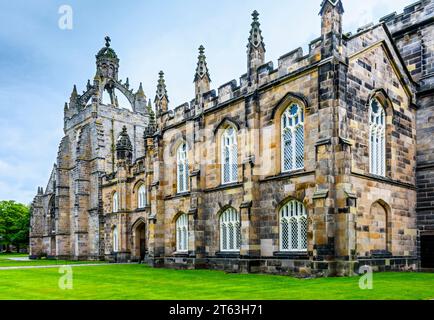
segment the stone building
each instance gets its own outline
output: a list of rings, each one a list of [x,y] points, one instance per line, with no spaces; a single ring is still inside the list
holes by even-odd
[[[141,85],[137,93],[130,89],[128,79],[124,82],[118,79],[119,60],[107,37],[106,46],[97,54],[97,75],[80,96],[74,86],[69,104],[65,105],[65,135],[60,145],[57,162],[46,188],[39,188],[32,207],[30,249],[33,257],[43,254],[66,259],[105,259],[111,261],[143,261],[154,266],[222,269],[235,272],[310,273],[326,275],[352,275],[363,265],[372,265],[377,270],[414,270],[432,264],[434,227],[434,150],[432,134],[434,130],[434,0],[423,0],[405,8],[402,14],[392,14],[351,34],[342,33],[343,3],[339,0],[324,0],[321,4],[321,36],[311,42],[307,54],[300,47],[280,57],[277,68],[265,59],[266,50],[257,12],[254,12],[247,48],[247,71],[238,81],[232,80],[213,91],[204,47],[200,47],[197,67],[194,78],[195,96],[193,100],[173,109],[169,107],[169,99],[163,71],[159,77],[154,105],[148,102]],[[125,109],[119,104],[118,93],[126,97],[131,110]]]

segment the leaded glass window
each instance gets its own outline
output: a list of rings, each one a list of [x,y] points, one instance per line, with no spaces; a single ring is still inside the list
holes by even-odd
[[[386,118],[385,111],[383,107],[377,99],[373,99],[370,104],[370,111],[369,115],[370,123],[369,139],[370,161],[370,173],[381,176],[386,176],[386,139],[385,135],[386,131]]]
[[[113,204],[112,203],[113,208],[113,212],[116,213],[119,211],[119,197],[117,192],[116,191],[113,195],[113,200],[112,198]]]
[[[222,136],[222,184],[234,183],[238,181],[238,155],[237,136],[237,132],[235,128],[229,126],[224,132]]]
[[[188,216],[187,214],[183,214],[177,219],[176,224],[176,246],[177,252],[187,252],[188,250]]]
[[[140,209],[145,208],[147,204],[146,193],[146,187],[145,185],[141,185],[138,190],[138,208]]]
[[[285,252],[299,252],[307,250],[307,242],[308,222],[305,206],[300,202],[292,200],[280,209],[280,251]]]
[[[281,161],[282,165],[282,172],[288,172],[305,168],[304,167],[304,111],[302,107],[295,103],[288,107],[282,115],[281,120],[281,126],[282,130],[281,135],[281,153],[282,157]]]
[[[117,226],[114,226],[113,229],[113,235],[112,239],[113,243],[113,252],[118,252],[119,250],[119,239],[118,230]]]
[[[178,149],[177,152],[177,182],[178,180],[177,187],[178,193],[188,192],[189,185],[188,178],[189,180],[188,165],[187,150],[187,146],[184,142]]]
[[[236,252],[240,250],[241,244],[241,226],[239,213],[233,208],[228,208],[220,217],[220,243],[221,251],[226,252]]]

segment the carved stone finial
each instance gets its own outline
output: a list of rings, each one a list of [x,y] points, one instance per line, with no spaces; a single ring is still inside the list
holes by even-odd
[[[205,49],[203,45],[202,44],[199,48],[199,51],[200,55],[203,55],[205,51]]]
[[[118,160],[126,160],[131,161],[132,155],[132,150],[133,150],[130,138],[129,137],[126,126],[123,126],[121,134],[120,134],[116,144],[116,148],[117,156]]]
[[[164,76],[164,72],[160,70],[159,74],[159,78],[157,86],[156,99],[157,100],[161,100],[164,98],[166,98],[168,100],[167,88],[166,87]]]
[[[265,60],[265,52],[266,52],[264,40],[260,27],[259,18],[259,13],[255,10],[252,14],[253,20],[251,24],[251,28],[247,46],[248,62],[248,74],[250,75],[254,74],[258,67],[264,64]]]
[[[157,116],[159,116],[163,113],[168,111],[168,106],[169,100],[166,86],[164,76],[164,72],[160,70],[155,100],[155,104],[157,109]]]
[[[205,49],[203,45],[202,44],[199,48],[199,53],[197,66],[194,81],[196,82],[202,79],[206,76],[207,77],[209,82],[211,81],[205,55]]]
[[[252,14],[253,20],[254,22],[258,22],[259,18],[258,20],[259,15],[258,11],[254,10],[254,12]]]
[[[261,46],[265,47],[263,40],[262,32],[260,28],[259,17],[259,13],[255,10],[252,14],[253,20],[251,25],[251,29],[250,34],[248,47],[252,46],[257,48]]]

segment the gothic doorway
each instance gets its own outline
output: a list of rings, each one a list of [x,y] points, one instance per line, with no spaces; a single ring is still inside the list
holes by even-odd
[[[421,238],[421,260],[422,268],[434,268],[434,235],[422,235]]]
[[[144,221],[145,220],[140,219],[134,224],[133,229],[133,255],[135,259],[140,259],[138,260],[142,261],[145,259],[146,251],[146,225]]]

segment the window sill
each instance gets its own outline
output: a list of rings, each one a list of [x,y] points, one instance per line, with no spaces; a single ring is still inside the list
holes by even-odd
[[[186,252],[174,252],[173,255],[175,257],[182,258],[180,257],[184,258],[188,258],[189,256],[189,255],[188,251],[184,251]]]
[[[189,192],[178,193],[174,195],[167,196],[163,199],[168,200],[175,199],[179,198],[188,197],[191,195],[191,192],[187,191]]]
[[[282,180],[290,178],[294,178],[303,176],[310,175],[315,173],[315,171],[306,171],[305,169],[301,169],[301,170],[286,172],[281,173],[275,176],[271,176],[267,177],[260,181],[265,181]]]
[[[351,171],[351,174],[355,176],[367,179],[376,181],[380,181],[386,183],[399,186],[402,187],[410,188],[414,190],[416,189],[416,185],[406,182],[402,182],[398,180],[395,180],[391,179],[393,178],[374,175],[370,173],[361,173],[353,171]]]
[[[273,256],[278,258],[296,260],[304,260],[309,258],[308,252],[306,251],[291,251],[289,252],[279,251],[273,253]]]
[[[238,251],[221,251],[223,252],[218,252],[214,255],[219,258],[240,258],[240,252]]]
[[[213,188],[211,188],[204,191],[208,193],[211,192],[220,191],[225,190],[242,187],[243,185],[243,183],[240,183],[236,182],[238,183],[227,184],[221,185],[217,187]]]

